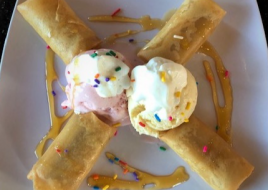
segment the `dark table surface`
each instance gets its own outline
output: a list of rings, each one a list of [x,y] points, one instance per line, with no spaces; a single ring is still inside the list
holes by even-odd
[[[5,39],[10,21],[11,16],[15,5],[16,0],[0,0],[0,58],[1,58],[3,47]],[[257,0],[260,10],[265,30],[266,36],[268,36],[268,0]]]

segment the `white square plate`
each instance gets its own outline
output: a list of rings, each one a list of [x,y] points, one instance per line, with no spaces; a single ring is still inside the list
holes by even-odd
[[[234,148],[256,167],[252,175],[240,188],[246,190],[252,189],[265,190],[268,185],[268,116],[267,112],[268,104],[268,64],[267,47],[259,12],[256,1],[252,0],[215,0],[228,12],[226,17],[209,40],[215,47],[221,56],[227,68],[230,72],[234,98],[234,106],[232,123]],[[0,82],[0,190],[27,190],[32,189],[32,182],[27,180],[26,176],[37,159],[34,154],[35,146],[46,133],[50,125],[45,83],[45,66],[44,62],[46,47],[45,43],[22,17],[19,13],[15,10],[9,31],[2,59],[2,68]],[[120,129],[117,136],[113,138],[91,172],[113,176],[116,172],[120,177],[131,178],[131,176],[123,176],[122,172],[117,166],[109,164],[104,155],[105,151],[109,151],[126,161],[132,166],[157,175],[166,175],[172,173],[178,165],[185,166],[187,171],[190,175],[190,180],[173,189],[190,190],[206,190],[211,188],[196,175],[192,172],[185,162],[178,157],[170,148],[165,153],[159,150],[160,142],[148,143],[132,132],[130,127],[125,127]],[[110,14],[119,7],[123,10],[123,15],[136,18],[147,14],[154,18],[162,18],[166,12],[179,6],[183,0],[127,0],[66,0],[82,20],[96,32],[100,38],[129,29],[139,29],[137,25],[133,24],[111,23],[91,23],[87,21],[87,17],[93,15]],[[195,114],[211,127],[215,127],[216,123],[214,107],[213,107],[210,87],[206,79],[200,56],[194,56],[189,63],[189,67],[199,83],[199,102]],[[135,44],[124,43],[112,47],[124,53],[135,64],[139,63],[136,59],[136,51],[145,44]],[[151,39],[157,31],[138,34],[132,38],[138,40]],[[64,64],[57,58],[57,69],[62,83],[66,84],[63,74]],[[59,102],[64,99],[64,94],[56,89]],[[85,181],[80,189],[88,189]],[[128,38],[119,40],[127,42]]]

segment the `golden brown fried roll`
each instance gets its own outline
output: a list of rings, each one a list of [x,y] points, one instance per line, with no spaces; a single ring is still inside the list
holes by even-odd
[[[211,130],[195,117],[191,116],[189,122],[183,124],[178,127],[162,133],[160,135],[160,139],[166,143],[183,159],[188,163],[193,171],[194,171],[215,190],[234,190],[238,189],[240,185],[245,179],[249,177],[252,172],[254,168],[250,163],[240,156],[219,136]]]
[[[101,152],[115,132],[117,128],[113,128],[104,123],[95,116],[91,111],[90,113],[78,115],[74,113],[64,128],[42,157],[36,163],[28,175],[28,179],[33,180],[34,188],[36,190],[74,190],[78,189],[81,183],[96,162]]]
[[[225,15],[225,11],[221,8],[212,0],[185,0],[181,6],[161,30],[137,55],[146,62],[155,57],[161,57],[173,60],[175,62],[182,64],[186,63],[190,58],[200,47],[204,43],[220,22]]]
[[[85,25],[85,24],[73,11],[64,0],[28,0],[18,6],[18,10],[24,18],[36,31],[45,41],[53,50],[54,52],[60,56],[63,61],[67,64],[70,62],[73,57],[80,53],[91,49],[98,45],[100,41],[93,31]]]

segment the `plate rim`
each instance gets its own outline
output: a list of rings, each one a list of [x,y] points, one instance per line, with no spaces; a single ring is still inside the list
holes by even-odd
[[[2,56],[0,62],[0,80],[1,80],[2,75],[1,74],[3,65],[5,64],[4,61],[6,54],[6,48],[9,42],[10,38],[10,31],[12,30],[12,26],[14,26],[14,19],[17,13],[18,14],[20,13],[17,10],[17,5],[24,0],[16,0],[16,2],[13,11],[12,16],[10,20],[10,24],[9,25],[8,30],[5,41],[4,43]],[[262,60],[267,62],[266,63],[265,65],[268,64],[268,55],[267,38],[265,34],[264,27],[262,20],[262,18],[260,12],[259,5],[258,7],[257,1],[254,1],[253,3],[255,2],[255,6],[257,6],[258,14],[258,20],[262,21],[261,22],[261,35],[258,37],[265,37],[262,39],[265,39],[265,43],[264,44],[266,45],[265,49],[266,47],[265,55],[262,55],[266,57],[266,60]],[[262,49],[265,47],[259,47]],[[0,81],[0,85],[1,85],[1,81]],[[220,0],[223,1],[225,0]],[[1,95],[1,91],[0,93]]]

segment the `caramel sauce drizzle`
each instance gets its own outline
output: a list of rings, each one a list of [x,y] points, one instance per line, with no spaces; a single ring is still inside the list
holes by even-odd
[[[144,189],[153,190],[171,188],[176,186],[188,180],[189,176],[186,172],[184,167],[178,167],[171,175],[165,176],[155,176],[151,174],[144,172],[129,166],[120,160],[116,160],[116,157],[110,153],[106,153],[106,155],[109,160],[113,160],[113,162],[121,167],[125,171],[136,174],[137,181],[116,180],[112,177],[100,176],[98,180],[95,180],[91,177],[88,178],[88,184],[92,186],[103,186],[109,184],[109,189],[130,189],[137,190]],[[38,158],[42,156],[46,142],[50,139],[54,140],[60,132],[61,127],[67,119],[71,116],[73,112],[69,111],[65,116],[61,117],[57,116],[55,112],[55,103],[52,91],[53,90],[52,85],[55,80],[58,80],[57,74],[54,67],[54,57],[55,53],[49,48],[46,53],[46,76],[47,94],[49,105],[50,114],[51,122],[51,127],[47,134],[43,138],[37,146],[35,152]],[[63,90],[64,87],[59,84]]]
[[[232,144],[231,133],[231,120],[233,103],[232,90],[229,77],[225,75],[226,70],[222,61],[220,57],[216,51],[213,47],[209,42],[205,42],[198,51],[201,53],[203,53],[210,57],[214,60],[216,66],[217,74],[220,80],[222,89],[224,95],[225,101],[225,105],[222,107],[219,105],[217,92],[214,77],[210,66],[208,61],[204,61],[204,66],[207,73],[208,77],[212,79],[210,84],[212,89],[213,99],[214,104],[217,116],[218,126],[217,133],[227,142],[231,145]],[[176,11],[172,10],[167,12],[163,20],[157,19],[151,19],[150,16],[144,16],[139,19],[135,19],[126,17],[114,16],[99,16],[89,17],[89,21],[100,22],[121,22],[136,23],[141,25],[144,31],[156,29],[161,29],[169,19]],[[129,30],[126,32],[112,35],[104,40],[109,43],[113,43],[118,38],[124,37],[142,32],[143,31],[133,31]],[[197,31],[204,30],[209,27],[209,22],[207,27],[206,24],[206,20],[203,18],[197,21],[195,26]],[[190,45],[188,40],[185,37],[183,40],[179,40],[180,46],[181,47],[180,51],[187,51]],[[170,47],[175,51],[179,51],[174,47]]]
[[[129,173],[135,173],[137,180],[135,181],[119,180],[106,176],[100,176],[97,180],[92,177],[88,177],[88,185],[93,186],[97,186],[102,188],[109,185],[109,189],[131,189],[136,190],[145,189],[152,190],[172,188],[188,180],[189,176],[185,171],[184,167],[178,167],[171,175],[165,176],[157,176],[141,171],[130,166],[121,161],[116,159],[115,155],[110,153],[106,153],[107,158]],[[225,100],[225,104],[222,108],[219,104],[215,81],[210,65],[208,61],[204,61],[204,66],[208,77],[212,79],[210,84],[212,89],[214,105],[215,105],[219,128],[217,132],[226,141],[231,144],[231,120],[233,100],[232,95],[232,90],[229,77],[225,77],[226,70],[220,57],[216,51],[210,43],[206,42],[200,48],[199,52],[203,53],[212,58],[215,62],[217,73],[220,80],[224,95]],[[62,117],[60,117],[55,114],[55,107],[54,98],[52,94],[52,85],[53,81],[58,80],[57,74],[54,68],[54,52],[49,48],[46,53],[46,65],[47,71],[46,76],[47,94],[48,98],[51,122],[51,127],[47,134],[43,138],[37,146],[35,152],[38,157],[42,156],[46,142],[50,139],[54,140],[60,132],[61,127],[66,120],[74,113],[71,110]],[[116,39],[136,34],[143,31],[147,31],[157,29],[161,29],[167,21],[158,19],[151,19],[150,16],[143,16],[138,19],[116,16],[95,16],[88,19],[94,22],[127,22],[139,24],[142,28],[140,31],[130,30],[120,33],[112,35],[106,38],[104,42],[113,43]],[[147,189],[147,185],[153,185],[153,187],[151,186]],[[170,12],[168,17],[173,16]],[[64,87],[60,86],[63,90]]]
[[[125,37],[133,35],[142,32],[140,31],[132,30],[128,30],[125,32],[119,33],[112,35],[111,35],[103,40],[105,41],[103,42],[110,43],[110,44],[116,41],[116,39]]]
[[[136,178],[135,181],[119,180],[112,178],[114,177],[102,176],[98,176],[98,179],[94,179],[94,175],[88,178],[88,185],[91,186],[96,186],[100,188],[100,189],[108,185],[110,190],[111,189],[124,189],[139,190],[143,189],[154,190],[171,188],[176,186],[188,180],[189,176],[186,172],[184,168],[185,167],[178,167],[173,173],[173,174],[166,176],[155,176],[151,174],[141,171],[130,166],[121,160],[120,160],[114,155],[110,153],[106,153],[106,158],[107,156],[108,160],[121,167],[124,171],[128,173],[132,173],[135,178]]]
[[[212,90],[213,100],[216,112],[218,124],[218,129],[216,129],[218,134],[228,143],[232,145],[231,121],[233,105],[232,87],[231,86],[230,79],[228,73],[226,74],[227,71],[219,55],[212,45],[208,42],[205,42],[200,48],[198,52],[203,53],[213,59],[216,67],[216,71],[220,81],[224,97],[224,106],[220,106],[219,103],[218,97],[215,80],[211,67],[208,61],[205,60],[203,63],[207,74],[208,79],[210,83]]]
[[[116,16],[102,15],[100,16],[93,16],[88,18],[89,21],[96,22],[117,22],[134,23],[138,24],[142,27],[143,31],[147,31],[156,29],[160,29],[165,25],[165,21],[164,21],[160,19],[153,19],[148,15],[142,16],[141,18],[137,19],[126,17],[120,16]]]
[[[49,139],[53,140],[57,137],[64,122],[72,115],[73,111],[68,112],[62,117],[57,116],[55,112],[55,101],[52,93],[53,89],[52,85],[54,81],[58,80],[57,74],[54,67],[54,57],[55,53],[50,49],[48,49],[46,53],[46,80],[47,94],[49,106],[51,125],[51,126],[49,130],[39,143],[36,148],[35,153],[38,159],[42,156],[44,152],[44,148],[46,143]],[[60,85],[63,90],[65,88],[61,85]]]
[[[218,77],[219,77],[225,100],[225,104],[222,108],[219,104],[215,80],[212,70],[208,61],[204,61],[204,65],[207,75],[210,79],[213,97],[213,100],[217,116],[218,126],[217,133],[227,142],[231,145],[232,144],[231,135],[231,121],[233,102],[232,89],[229,77],[225,75],[226,70],[222,61],[220,57],[216,51],[213,47],[209,42],[205,42],[200,48],[199,52],[205,54],[213,59],[215,63]],[[109,189],[145,189],[146,184],[154,184],[155,186],[147,189],[153,190],[158,189],[164,189],[173,187],[182,182],[188,180],[189,177],[185,172],[183,167],[179,167],[171,176],[166,176],[157,177],[147,173],[140,171],[129,166],[124,166],[118,162],[114,163],[118,165],[129,172],[135,172],[140,180],[139,181],[135,181],[117,180],[111,177],[104,176],[100,176],[98,180],[95,180],[91,177],[88,178],[88,185],[95,186],[104,187],[109,184]],[[166,22],[162,21],[160,25],[155,24],[150,27],[146,26],[149,22],[147,17],[147,22],[143,22],[138,19],[134,19],[123,17],[117,17],[113,18],[109,16],[100,16],[98,17],[90,17],[89,20],[96,22],[128,22],[137,23],[141,25],[144,31],[145,30],[161,29]],[[129,32],[124,32],[119,35],[112,35],[105,40],[112,44],[117,38],[124,37],[131,35],[136,34],[143,31],[136,31],[132,33],[128,31]],[[189,46],[189,43],[187,39],[183,39],[181,42],[181,46],[183,50],[187,50]],[[107,153],[106,155],[108,159],[114,160],[115,156],[111,154]],[[204,24],[203,20],[200,20],[199,28],[207,28],[201,24]],[[171,177],[174,176],[178,176],[177,180],[181,179],[181,181],[172,181],[175,179]],[[172,13],[167,13],[169,14],[167,20],[172,16]]]
[[[146,15],[138,19],[120,16],[112,16],[106,15],[103,15],[99,16],[93,16],[88,18],[89,21],[94,22],[117,22],[130,23],[134,23],[139,24],[142,28],[143,29],[138,31],[134,30],[128,30],[125,32],[114,34],[110,36],[105,38],[103,42],[111,44],[115,42],[116,40],[117,39],[133,35],[144,31],[148,31],[156,29],[160,29],[159,30],[164,26],[166,22],[165,20],[157,19],[152,19],[150,16]],[[171,12],[165,16],[165,19],[169,19]]]

